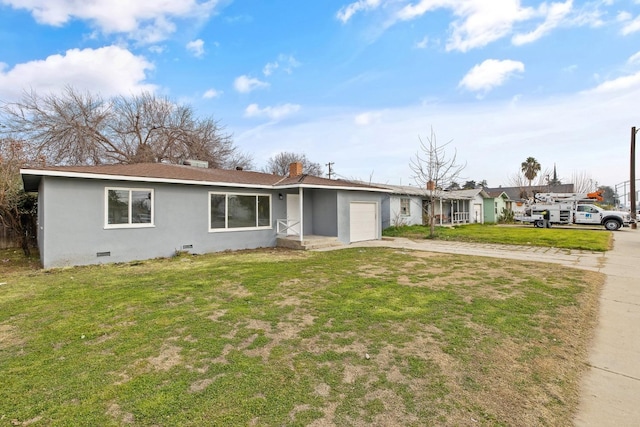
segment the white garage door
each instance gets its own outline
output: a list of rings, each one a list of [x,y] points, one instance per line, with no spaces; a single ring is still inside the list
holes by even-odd
[[[377,239],[377,203],[353,202],[350,205],[350,242],[354,242]]]

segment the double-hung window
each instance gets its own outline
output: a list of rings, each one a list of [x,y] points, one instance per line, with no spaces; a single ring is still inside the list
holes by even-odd
[[[105,228],[125,228],[150,227],[154,225],[154,193],[153,189],[134,188],[125,188],[107,187],[105,190]]]
[[[400,214],[403,216],[410,216],[410,198],[401,198],[400,201]]]
[[[209,213],[210,231],[216,232],[221,231],[258,229],[271,228],[271,196],[267,194],[245,194],[223,193],[211,192],[209,195]]]

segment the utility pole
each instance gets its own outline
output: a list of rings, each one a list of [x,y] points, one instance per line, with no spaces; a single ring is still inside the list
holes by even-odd
[[[631,139],[630,162],[630,194],[631,216],[632,221],[631,228],[633,229],[637,229],[636,219],[637,207],[636,197],[635,174],[635,155],[636,135],[637,131],[635,126],[631,128]]]
[[[331,179],[332,175],[332,166],[334,163],[335,162],[330,162],[325,165],[328,166],[328,178]]]

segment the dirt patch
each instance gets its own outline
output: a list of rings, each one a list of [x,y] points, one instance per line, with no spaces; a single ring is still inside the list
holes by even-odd
[[[122,424],[134,424],[135,420],[135,416],[130,413],[124,412],[117,403],[113,403],[107,408],[106,414]]]
[[[179,365],[182,361],[182,357],[180,356],[181,348],[171,344],[165,343],[161,347],[159,356],[153,357],[149,357],[147,360],[152,367],[157,370],[163,371],[167,371],[175,366]]]
[[[4,324],[0,324],[0,347],[10,347],[21,346],[25,344],[25,340],[19,333],[18,328],[12,325]]]
[[[189,390],[189,392],[194,393],[202,392],[203,391],[209,386],[214,383],[217,379],[222,377],[225,375],[223,374],[219,374],[214,377],[196,381],[190,385]]]

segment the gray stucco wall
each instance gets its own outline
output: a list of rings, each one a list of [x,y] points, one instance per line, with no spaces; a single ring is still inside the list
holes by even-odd
[[[337,212],[338,216],[337,220],[338,226],[338,239],[344,243],[350,243],[350,202],[373,202],[377,203],[377,213],[378,223],[376,235],[377,235],[376,239],[381,239],[382,235],[381,218],[381,206],[384,195],[383,193],[368,193],[357,191],[339,191],[337,195]]]
[[[336,210],[337,212],[337,199],[336,192],[331,190],[305,190],[305,194],[309,194],[313,203],[313,217],[311,220],[311,234],[326,236],[338,236],[338,228]],[[307,231],[305,226],[305,233]]]
[[[39,244],[44,268],[111,262],[118,262],[171,256],[178,250],[184,250],[194,253],[199,253],[276,246],[276,219],[285,217],[286,200],[279,200],[277,190],[254,190],[170,184],[157,184],[44,177],[41,183],[39,213],[40,227]],[[221,232],[209,232],[209,191],[222,191],[238,193],[272,194],[271,229]],[[105,229],[105,187],[144,188],[154,189],[154,227],[136,228]],[[98,252],[110,252],[110,256],[98,257]],[[43,217],[46,209],[46,223]],[[189,244],[192,248],[183,248]]]

